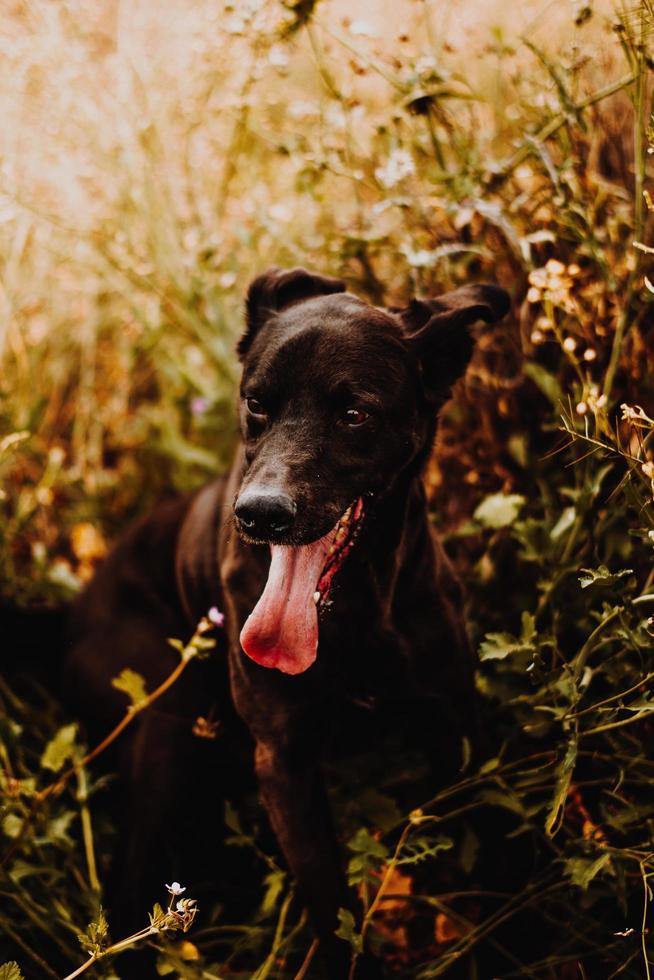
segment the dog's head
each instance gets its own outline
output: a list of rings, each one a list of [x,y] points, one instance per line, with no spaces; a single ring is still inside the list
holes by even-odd
[[[317,644],[316,605],[323,602],[364,521],[369,500],[392,489],[399,475],[426,457],[433,438],[437,412],[468,365],[474,343],[468,327],[477,320],[496,321],[509,310],[507,292],[492,285],[469,285],[429,301],[413,300],[406,309],[381,310],[346,292],[344,282],[299,269],[270,271],[252,282],[247,297],[247,326],[237,348],[243,364],[240,410],[246,467],[234,508],[238,530],[247,541],[270,543],[272,556],[270,576],[262,597],[242,632],[243,649],[258,662],[297,674],[315,660]]]

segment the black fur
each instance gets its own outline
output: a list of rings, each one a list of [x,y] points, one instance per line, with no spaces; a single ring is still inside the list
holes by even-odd
[[[241,414],[243,444],[227,480],[217,480],[193,496],[166,504],[125,534],[76,605],[67,675],[71,694],[96,739],[124,715],[124,699],[110,683],[125,665],[145,675],[150,690],[171,671],[177,659],[165,637],[187,636],[211,604],[225,610],[226,641],[211,659],[191,666],[176,687],[125,735],[115,758],[128,793],[120,876],[112,899],[131,926],[139,925],[153,889],[157,895],[163,876],[218,878],[221,867],[212,865],[221,801],[252,739],[259,791],[275,834],[307,906],[331,978],[347,977],[348,946],[333,936],[339,906],[357,905],[345,887],[340,849],[332,825],[320,768],[321,746],[331,718],[343,703],[363,700],[378,705],[412,701],[411,716],[421,720],[427,750],[441,779],[457,769],[463,734],[474,728],[473,659],[461,620],[460,591],[440,544],[431,532],[421,474],[433,442],[437,410],[468,363],[473,346],[468,326],[477,320],[498,320],[509,308],[507,293],[491,285],[472,285],[401,310],[380,310],[343,291],[343,283],[301,270],[269,272],[252,283],[247,300],[247,327],[238,349],[243,363]],[[292,526],[269,535],[279,543],[305,544],[326,534],[353,499],[365,497],[367,514],[358,539],[336,579],[329,608],[321,614],[318,659],[305,673],[291,676],[259,666],[242,653],[238,634],[264,588],[270,558],[267,544],[250,539],[234,518],[232,505],[251,488],[273,489],[292,497],[296,511]],[[211,714],[224,720],[224,736],[209,744],[192,734],[194,719]],[[165,863],[190,852],[189,839],[203,844],[199,866]],[[353,408],[367,415],[364,424],[349,427],[346,413]],[[375,970],[364,958],[358,976]]]

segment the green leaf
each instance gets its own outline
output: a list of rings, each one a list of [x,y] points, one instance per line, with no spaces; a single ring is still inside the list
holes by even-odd
[[[360,828],[354,837],[349,841],[347,847],[355,853],[348,863],[348,879],[351,886],[370,880],[388,858],[389,854],[387,847],[375,839],[366,828]]]
[[[498,660],[502,660],[511,655],[528,651],[529,649],[523,642],[511,634],[506,632],[492,633],[487,634],[479,649],[479,661]]]
[[[373,855],[382,859],[386,859],[389,853],[387,847],[379,841],[374,838],[366,828],[360,828],[352,839],[347,844],[348,848],[356,853],[363,853]]]
[[[496,660],[503,660],[512,655],[527,653],[533,655],[536,649],[535,644],[536,634],[533,616],[527,612],[523,612],[521,637],[516,637],[508,632],[494,633],[487,634],[479,649],[479,657],[481,661]]]
[[[46,839],[44,843],[58,842],[73,843],[68,833],[69,829],[75,818],[76,814],[71,810],[68,810],[48,821]]]
[[[17,839],[21,831],[23,824],[23,820],[16,814],[12,813],[8,813],[4,818],[2,822],[2,829],[5,836],[11,839]]]
[[[286,878],[286,873],[280,870],[276,870],[271,872],[265,877],[264,882],[266,889],[260,908],[262,914],[267,915],[273,911],[283,890]]]
[[[619,583],[620,579],[625,578],[633,574],[633,569],[623,569],[612,574],[606,566],[602,565],[595,569],[580,569],[584,574],[578,578],[582,589],[586,589],[592,586],[597,586],[612,587]]]
[[[147,697],[147,693],[145,685],[145,681],[142,675],[129,668],[124,668],[118,676],[112,679],[111,683],[114,688],[127,694],[133,707],[137,706],[145,701]]]
[[[572,883],[586,890],[591,882],[597,875],[610,861],[611,856],[607,851],[597,858],[593,859],[578,857],[568,859],[565,863],[565,873],[570,879]]]
[[[525,502],[525,498],[521,495],[496,493],[489,496],[479,504],[474,513],[474,518],[484,527],[491,529],[497,529],[512,524]]]
[[[353,914],[347,909],[340,908],[338,912],[339,928],[335,931],[335,935],[347,941],[350,945],[354,953],[361,954],[363,950],[363,941],[361,935],[356,929],[356,923]]]
[[[224,822],[227,828],[239,835],[244,833],[238,814],[230,802],[231,801],[225,800],[224,817]]]
[[[84,949],[91,954],[97,954],[101,952],[105,946],[108,935],[108,923],[106,917],[101,907],[96,917],[89,925],[85,933],[78,936],[78,940]]]
[[[555,541],[562,537],[573,525],[575,521],[576,513],[575,507],[568,505],[562,512],[558,520],[550,532],[551,539]]]
[[[395,801],[388,795],[382,793],[374,787],[369,787],[357,796],[356,801],[357,808],[364,817],[383,832],[388,831],[401,822],[402,815]]]
[[[24,980],[23,975],[16,961],[11,961],[4,964],[0,965],[0,980]]]
[[[168,917],[167,914],[159,903],[155,903],[152,911],[149,915],[150,925],[156,928],[161,928],[165,923]]]
[[[76,744],[77,726],[74,722],[61,728],[47,745],[41,758],[41,767],[56,772],[60,770],[66,761],[75,756]]]
[[[421,862],[428,858],[436,856],[440,851],[449,850],[453,847],[453,840],[443,835],[434,836],[426,834],[418,836],[414,836],[408,841],[404,845],[401,856],[397,861],[397,865],[413,865]]]
[[[524,817],[526,812],[524,807],[519,797],[515,794],[494,789],[485,789],[480,792],[480,798],[490,805],[500,808]]]
[[[563,397],[561,388],[556,377],[539,364],[533,361],[526,363],[524,369],[524,373],[539,389],[542,393],[551,403],[555,409],[559,407]]]
[[[475,865],[481,844],[479,839],[470,826],[466,825],[461,843],[459,859],[461,867],[466,874],[470,874]]]
[[[654,700],[646,697],[642,697],[626,705],[620,704],[619,706],[620,710],[639,712],[654,712]]]
[[[558,770],[558,777],[554,796],[545,823],[545,829],[548,836],[554,836],[560,828],[563,818],[565,805],[577,757],[577,743],[576,738],[572,738],[568,744],[565,756]]]

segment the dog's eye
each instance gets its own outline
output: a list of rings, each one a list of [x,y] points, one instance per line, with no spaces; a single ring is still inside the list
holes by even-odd
[[[264,406],[255,398],[249,396],[246,400],[246,406],[249,413],[254,416],[262,418],[266,416],[266,412]]]
[[[349,427],[358,427],[364,424],[368,420],[369,416],[365,411],[353,408],[347,410],[342,417],[342,421]]]

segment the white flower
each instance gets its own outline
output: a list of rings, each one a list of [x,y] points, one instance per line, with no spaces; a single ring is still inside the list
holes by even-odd
[[[430,56],[422,56],[416,60],[415,66],[416,72],[420,75],[436,73],[438,68],[436,60]]]
[[[166,884],[166,888],[170,894],[176,897],[182,894],[186,891],[186,887],[182,887],[179,882],[173,881],[171,885]]]
[[[652,424],[654,424],[653,420],[649,418],[641,406],[637,405],[631,406],[625,403],[620,405],[621,411],[621,416],[622,420],[635,422],[636,421],[643,421]]]
[[[288,104],[288,115],[295,120],[301,120],[318,116],[319,114],[318,105],[309,101],[298,100]]]
[[[415,165],[409,152],[401,149],[396,149],[390,155],[385,166],[379,167],[375,169],[375,176],[381,185],[388,188],[394,187],[409,176],[415,174]]]
[[[355,36],[360,36],[374,38],[378,36],[375,31],[369,23],[363,20],[356,20],[351,23],[349,29],[351,34]]]
[[[409,265],[415,268],[425,268],[435,263],[435,255],[433,251],[422,249],[414,251],[409,247],[402,249],[407,258]]]
[[[273,45],[270,49],[268,55],[268,61],[271,66],[283,68],[288,66],[290,60],[288,54],[281,45]]]
[[[223,627],[225,618],[224,613],[220,612],[217,607],[213,606],[208,611],[207,617],[211,623],[218,627]]]

